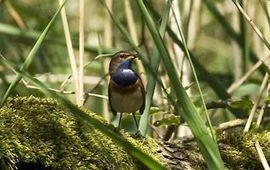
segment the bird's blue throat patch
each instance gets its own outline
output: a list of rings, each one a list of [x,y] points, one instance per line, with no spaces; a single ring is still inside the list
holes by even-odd
[[[138,77],[136,73],[131,69],[131,65],[132,61],[128,60],[121,63],[116,72],[112,77],[113,81],[117,84],[121,86],[128,86],[133,84],[137,81]]]

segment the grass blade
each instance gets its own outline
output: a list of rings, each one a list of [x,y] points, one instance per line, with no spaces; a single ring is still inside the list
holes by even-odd
[[[156,78],[155,78],[152,73],[150,76],[149,74],[148,83],[146,89],[147,93],[146,94],[146,98],[145,109],[143,114],[141,117],[139,125],[139,129],[141,133],[141,134],[145,136],[147,132],[148,123],[149,117],[149,113],[152,100],[155,88],[156,82]],[[171,5],[171,3],[172,2],[168,1],[165,9],[164,16],[163,14],[161,25],[159,30],[160,34],[160,35],[164,36],[169,17]],[[151,66],[155,73],[156,72],[157,72],[160,61],[159,53],[157,48],[156,47],[153,51],[153,54],[151,60]]]
[[[192,131],[198,142],[199,147],[207,164],[209,169],[224,169],[224,165],[219,152],[217,145],[211,137],[207,129],[197,111],[194,105],[191,101],[187,94],[178,77],[167,49],[158,31],[155,26],[155,24],[153,20],[145,6],[143,0],[136,0],[137,3],[142,13],[144,19],[153,39],[155,44],[159,51],[160,56],[166,69],[171,82],[172,88],[174,89],[176,96],[178,100],[178,103],[183,109],[182,115],[189,125]]]
[[[202,104],[203,109],[207,119],[208,125],[210,129],[211,135],[212,137],[215,141],[216,143],[216,140],[214,132],[210,118],[206,106],[203,96],[202,92],[197,75],[196,71],[191,58],[187,45],[184,35],[184,34],[181,27],[183,25],[180,23],[178,23],[176,16],[173,10],[174,19],[175,17],[177,27],[181,37],[183,45],[184,45],[184,52],[186,55],[190,64],[190,67],[195,80]]]
[[[211,74],[202,66],[190,50],[189,52],[190,56],[195,67],[197,74],[198,72],[198,77],[202,80],[206,81],[215,92],[218,96],[220,99],[225,100],[229,98],[230,98],[230,96],[226,91],[225,87]],[[182,42],[179,38],[168,25],[166,30],[171,39],[185,52],[184,46]],[[160,17],[156,10],[148,3],[146,2],[147,9],[149,9],[149,10],[156,20],[158,20]]]
[[[204,68],[197,59],[197,57],[193,55],[193,53],[192,52],[188,50],[189,53],[199,79],[208,83],[209,85],[220,99],[222,100],[226,100],[230,98],[230,94],[227,91],[223,84],[215,77]],[[183,43],[179,38],[168,25],[167,28],[167,32],[170,37],[183,51],[184,52],[186,52],[185,48]],[[160,17],[158,13],[150,4],[146,2],[147,9],[149,9],[150,10],[152,15],[154,16],[157,21]],[[237,109],[229,108],[229,109],[237,118],[241,118],[242,116]]]

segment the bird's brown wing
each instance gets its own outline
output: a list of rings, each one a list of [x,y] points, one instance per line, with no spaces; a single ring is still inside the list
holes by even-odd
[[[111,104],[111,91],[112,87],[111,89],[112,84],[111,81],[110,81],[108,89],[108,95],[109,101],[109,105],[114,116],[115,116],[117,115],[117,111],[114,110]]]
[[[143,114],[145,107],[145,94],[146,96],[144,86],[140,77],[138,75],[139,80],[140,79],[139,83],[140,81],[139,87],[140,85],[141,91],[143,97],[142,101],[143,99],[143,103],[141,107],[140,108],[140,114]]]

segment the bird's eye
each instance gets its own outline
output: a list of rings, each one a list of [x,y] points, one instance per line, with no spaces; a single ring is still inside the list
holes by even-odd
[[[120,54],[120,58],[124,58],[125,56],[122,54]]]

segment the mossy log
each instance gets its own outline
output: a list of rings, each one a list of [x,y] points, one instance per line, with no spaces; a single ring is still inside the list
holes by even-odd
[[[119,170],[142,169],[148,169],[137,160],[131,156],[123,149],[117,145],[109,138],[93,127],[86,124],[80,121],[54,100],[47,98],[38,98],[30,96],[31,97],[20,97],[10,98],[4,107],[0,108],[0,169],[42,169],[46,170],[57,169],[75,169],[115,169]],[[108,124],[100,117],[88,111],[84,111],[88,114],[98,119],[108,127],[113,129],[125,138],[160,162],[169,169],[206,169],[206,166],[195,142],[184,143],[182,142],[168,142],[158,141],[148,137],[143,137],[129,134]],[[219,144],[223,160],[229,169],[263,169],[254,146],[254,141],[259,141],[268,160],[270,160],[270,136],[269,132],[261,132],[263,133],[237,134],[224,134],[220,136]]]

